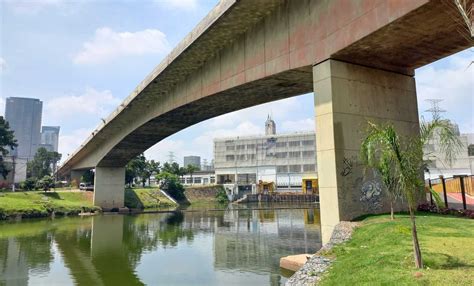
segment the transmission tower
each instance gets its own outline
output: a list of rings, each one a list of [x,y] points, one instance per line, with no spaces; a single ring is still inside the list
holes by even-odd
[[[175,157],[174,152],[170,151],[168,154],[168,163],[173,164],[171,163],[175,162]]]
[[[430,112],[433,120],[438,119],[442,116],[439,114],[446,112],[446,110],[440,108],[439,103],[444,100],[442,99],[425,99],[431,104],[431,108],[430,108],[424,111],[426,112]]]

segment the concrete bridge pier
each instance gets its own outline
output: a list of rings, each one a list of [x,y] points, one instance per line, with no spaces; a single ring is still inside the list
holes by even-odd
[[[124,197],[125,175],[125,167],[98,167],[98,165],[95,169],[94,190],[94,205],[99,206],[106,210],[114,208],[124,208]]]
[[[318,173],[319,177],[322,239],[323,244],[328,243],[335,225],[340,221],[350,220],[364,214],[389,212],[389,202],[381,188],[380,184],[373,171],[367,169],[361,164],[359,154],[361,141],[366,134],[368,122],[393,124],[403,134],[419,134],[419,124],[414,76],[400,74],[379,69],[366,67],[334,60],[327,60],[313,67],[313,76],[315,99],[315,111]]]

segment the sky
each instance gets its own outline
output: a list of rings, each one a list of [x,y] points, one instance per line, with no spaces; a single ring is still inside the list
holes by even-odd
[[[43,125],[60,125],[59,152],[63,154],[63,159],[73,152],[112,110],[119,105],[188,32],[216,5],[217,0],[155,0],[143,1],[121,0],[87,0],[83,1],[61,0],[0,0],[0,115],[4,114],[5,98],[14,96],[38,98],[43,101]],[[182,157],[188,155],[198,155],[210,162],[212,158],[213,138],[259,134],[264,133],[264,123],[269,113],[277,123],[277,133],[314,130],[314,94],[306,94],[234,112],[199,123],[169,137],[160,142],[144,153],[148,158],[167,162],[169,153],[173,151],[178,163],[182,163]],[[447,111],[443,115],[456,122],[463,133],[474,133],[474,66],[467,67],[474,59],[474,48],[456,54],[416,70],[416,74],[419,114],[429,119],[429,114],[425,112],[430,106],[426,99],[444,98],[440,106]]]

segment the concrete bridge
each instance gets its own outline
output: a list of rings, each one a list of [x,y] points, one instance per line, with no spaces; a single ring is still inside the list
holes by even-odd
[[[311,92],[315,93],[318,174],[320,179],[321,221],[324,241],[331,232],[334,225],[341,220],[348,220],[363,214],[386,211],[388,206],[383,195],[378,193],[375,179],[365,172],[357,159],[360,143],[367,121],[390,122],[406,134],[416,134],[419,128],[414,72],[417,68],[472,46],[473,42],[462,16],[452,0],[258,0],[223,0],[202,20],[105,121],[60,168],[59,173],[77,180],[85,169],[96,168],[94,204],[107,208],[123,206],[125,165],[131,159],[163,139],[191,125],[222,114],[259,104]]]

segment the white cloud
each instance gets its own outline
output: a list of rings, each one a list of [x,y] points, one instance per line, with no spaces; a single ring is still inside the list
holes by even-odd
[[[15,13],[22,14],[36,14],[47,8],[54,7],[59,7],[66,2],[63,0],[33,0],[35,1],[29,0],[4,0],[6,4],[10,6]]]
[[[295,120],[287,120],[282,122],[281,127],[281,131],[284,132],[306,131],[314,131],[315,129],[315,122],[314,118],[305,118],[307,119]],[[278,128],[276,132],[279,132]]]
[[[58,145],[58,152],[62,154],[61,162],[63,162],[67,159],[68,155],[73,153],[83,142],[92,132],[93,128],[82,128],[75,130],[71,133],[65,134],[60,133]]]
[[[148,149],[145,153],[145,156],[150,159],[153,159],[163,163],[169,161],[169,152],[173,152],[175,157],[175,161],[182,165],[183,156],[187,155],[185,149],[186,145],[184,141],[181,140],[165,139]]]
[[[461,132],[474,132],[474,65],[468,66],[472,59],[473,52],[468,51],[455,55],[448,59],[445,65],[431,65],[420,69],[417,73],[416,77],[418,101],[420,116],[424,116],[429,119],[430,115],[424,111],[430,108],[430,104],[425,99],[443,99],[439,106],[447,111],[443,116],[454,121],[459,125]]]
[[[103,27],[96,30],[93,39],[84,43],[81,51],[76,54],[73,58],[74,64],[95,64],[109,62],[115,60],[120,60],[120,57],[129,56],[135,56],[147,54],[164,54],[170,50],[169,44],[165,34],[159,30],[155,29],[150,29],[134,32],[117,32],[107,27]]]
[[[5,110],[5,99],[2,97],[0,97],[0,116],[4,116]]]
[[[196,0],[155,0],[154,2],[161,6],[165,8],[172,9],[189,10],[193,10],[197,8],[198,6],[198,1]]]
[[[98,119],[105,117],[120,103],[120,100],[112,95],[112,93],[108,90],[99,91],[93,88],[86,88],[83,94],[77,95],[71,95],[56,97],[45,103],[45,108],[44,115],[47,116],[47,120],[53,122],[62,122],[69,119],[73,119],[76,120],[84,116],[94,116]]]
[[[2,57],[0,57],[0,74],[1,74],[6,70],[7,66],[6,60]]]

